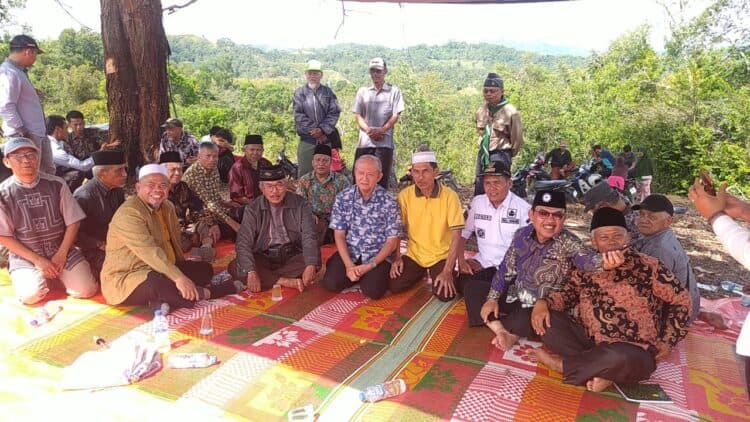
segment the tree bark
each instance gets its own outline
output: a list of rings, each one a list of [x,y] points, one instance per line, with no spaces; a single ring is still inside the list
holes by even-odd
[[[159,139],[161,132],[160,125],[169,117],[167,61],[169,49],[162,21],[162,6],[160,0],[101,0],[101,29],[104,49],[107,101],[110,122],[109,135],[110,140],[120,139],[127,154],[129,173],[132,178],[137,166],[158,160]]]

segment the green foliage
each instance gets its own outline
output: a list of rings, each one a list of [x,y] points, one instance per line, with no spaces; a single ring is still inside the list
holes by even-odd
[[[608,50],[585,58],[531,54],[489,44],[450,43],[440,46],[416,46],[397,50],[374,46],[348,44],[300,51],[264,50],[223,39],[213,43],[197,36],[169,36],[172,54],[168,69],[177,115],[182,118],[188,131],[199,137],[217,124],[234,132],[237,153],[247,133],[264,135],[267,157],[273,159],[283,147],[290,158],[295,159],[298,139],[294,126],[291,103],[293,91],[304,83],[304,63],[313,57],[324,62],[324,82],[336,91],[342,111],[338,126],[344,143],[343,157],[351,162],[359,133],[351,108],[357,89],[370,83],[366,64],[371,57],[383,56],[389,64],[388,81],[401,88],[407,106],[395,129],[398,172],[402,171],[416,147],[427,143],[438,155],[442,167],[452,168],[459,181],[466,183],[473,179],[478,137],[474,121],[475,112],[482,103],[481,85],[487,72],[497,72],[506,80],[506,95],[520,111],[525,131],[525,144],[513,164],[526,165],[537,153],[548,151],[566,138],[577,163],[589,158],[591,144],[600,143],[617,155],[625,144],[649,150],[656,166],[655,189],[664,192],[684,192],[699,168],[707,168],[716,177],[750,194],[750,64],[747,58],[750,42],[750,31],[730,18],[746,12],[748,3],[741,0],[716,0],[706,12],[687,22],[674,25],[663,54],[649,46],[649,27],[642,26],[612,42]],[[43,91],[46,112],[63,114],[74,107],[84,112],[91,124],[107,121],[101,41],[97,33],[65,29],[56,40],[43,42],[45,53],[30,72],[36,86]]]

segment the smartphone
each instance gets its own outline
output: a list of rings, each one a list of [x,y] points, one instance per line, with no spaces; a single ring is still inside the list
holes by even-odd
[[[708,172],[704,169],[700,169],[700,178],[704,188],[705,192],[712,196],[716,196],[716,190],[713,182]]]

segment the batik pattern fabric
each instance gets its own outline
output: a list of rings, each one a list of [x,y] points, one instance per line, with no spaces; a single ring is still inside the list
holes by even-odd
[[[310,202],[313,212],[316,216],[328,218],[331,214],[336,195],[350,186],[348,179],[340,173],[335,172],[331,172],[327,178],[322,182],[315,175],[313,171],[300,178],[297,190],[297,194],[305,198]]]
[[[517,230],[510,247],[493,279],[487,300],[496,300],[507,291],[509,303],[519,299],[524,307],[532,307],[537,298],[544,298],[550,291],[559,290],[564,283],[567,275],[573,266],[587,272],[601,268],[602,262],[601,255],[586,247],[579,238],[566,229],[543,244],[538,242],[533,224]]]
[[[193,163],[184,173],[183,180],[187,185],[198,197],[203,203],[206,210],[219,220],[224,221],[231,219],[226,210],[223,204],[221,185],[219,174],[217,168],[210,169],[206,169],[198,163]]]
[[[615,269],[588,273],[577,270],[572,271],[569,281],[563,285],[560,291],[550,293],[548,299],[551,309],[563,311],[578,307],[578,319],[596,344],[620,342],[632,343],[654,353],[667,352],[686,336],[691,306],[689,291],[683,287],[678,279],[655,258],[636,252],[628,247],[625,251],[625,262]]]

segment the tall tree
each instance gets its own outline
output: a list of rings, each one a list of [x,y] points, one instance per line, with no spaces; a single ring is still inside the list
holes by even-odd
[[[162,6],[160,0],[101,0],[101,14],[108,109],[110,120],[110,139],[121,139],[127,152],[130,172],[145,162],[157,161],[158,156],[158,143],[160,132],[160,125],[169,115],[167,92],[168,88],[167,63],[169,48],[162,21]]]

